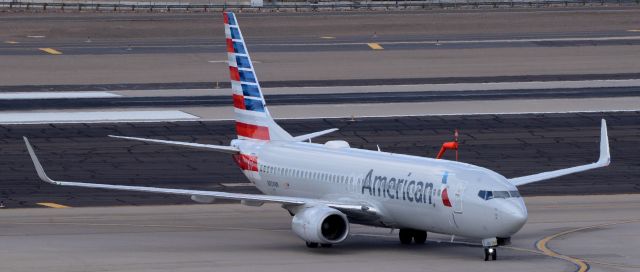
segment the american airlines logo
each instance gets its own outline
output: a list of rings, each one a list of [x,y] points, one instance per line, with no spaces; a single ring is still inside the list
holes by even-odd
[[[400,200],[410,202],[434,204],[432,201],[432,195],[435,195],[433,183],[421,181],[416,181],[415,179],[411,179],[411,172],[405,177],[374,176],[372,168],[363,180],[361,193],[363,194],[367,193],[372,196]]]

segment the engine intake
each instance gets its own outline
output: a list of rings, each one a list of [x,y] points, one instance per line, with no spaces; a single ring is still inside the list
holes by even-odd
[[[326,244],[332,244],[342,242],[347,236],[349,232],[349,223],[347,217],[341,212],[332,208],[324,206],[316,206],[314,207],[309,207],[297,212],[292,221],[292,230],[301,238],[307,242]]]

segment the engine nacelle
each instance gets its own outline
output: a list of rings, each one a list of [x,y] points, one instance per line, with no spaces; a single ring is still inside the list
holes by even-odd
[[[332,244],[342,242],[347,236],[349,232],[349,223],[345,214],[335,209],[324,206],[307,207],[297,212],[293,218],[292,223],[292,230],[301,238],[307,242],[310,242],[324,244]]]

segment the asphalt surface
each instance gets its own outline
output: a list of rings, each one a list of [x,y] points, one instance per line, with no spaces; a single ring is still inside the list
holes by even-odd
[[[289,94],[264,95],[270,105],[299,105],[332,104],[390,103],[424,102],[486,100],[539,99],[552,98],[556,99],[563,98],[589,98],[612,97],[632,97],[640,95],[640,87],[611,87],[607,88],[585,88],[531,89],[524,90],[516,89],[507,90],[469,91],[410,91],[406,92],[396,91],[363,93]],[[0,100],[0,107],[3,111],[28,110],[105,108],[148,107],[216,106],[224,106],[232,104],[231,97],[227,95],[216,95],[182,96],[178,95],[174,96],[158,97],[125,97],[103,98],[88,98],[84,99],[70,98],[44,99],[20,99]]]
[[[575,36],[571,33],[556,34],[512,35],[497,35],[477,37],[472,36],[452,37],[429,37],[397,36],[379,38],[378,36],[354,37],[347,39],[320,39],[316,37],[311,38],[278,40],[277,39],[254,41],[247,37],[248,50],[253,53],[274,52],[310,52],[333,51],[364,51],[371,50],[369,43],[376,43],[386,50],[428,50],[494,48],[563,47],[634,45],[640,45],[640,37],[634,32],[621,31],[605,33],[588,33]],[[47,55],[39,48],[53,48],[67,55],[87,55],[173,54],[206,53],[226,52],[226,45],[222,35],[208,40],[197,39],[176,41],[172,40],[160,41],[117,41],[95,42],[90,39],[73,43],[49,41],[23,42],[16,44],[5,43],[0,45],[0,55]]]
[[[615,74],[567,74],[545,75],[499,76],[465,77],[456,76],[442,77],[391,78],[344,79],[336,80],[298,80],[274,81],[259,81],[262,88],[289,87],[317,87],[350,86],[395,85],[443,84],[458,83],[482,83],[505,82],[533,82],[566,81],[605,80],[619,80],[640,78],[640,73],[617,73]],[[127,83],[101,84],[27,85],[0,86],[0,92],[36,92],[49,91],[58,92],[81,91],[106,91],[129,90],[153,90],[176,89],[208,89],[213,87],[222,88],[230,88],[231,84],[227,81],[221,82],[184,82],[162,83]]]
[[[239,205],[209,205],[52,209],[10,209],[2,211],[0,243],[0,262],[4,271],[36,272],[40,271],[63,272],[77,272],[112,271],[116,272],[185,271],[191,272],[210,271],[363,271],[473,271],[481,269],[488,271],[578,271],[575,261],[590,271],[635,272],[640,266],[637,240],[639,195],[618,195],[611,196],[525,197],[529,212],[529,220],[522,230],[512,237],[512,246],[498,248],[498,261],[484,262],[478,241],[455,237],[454,243],[449,242],[452,237],[429,233],[427,244],[403,246],[399,243],[396,231],[352,225],[350,237],[342,243],[329,248],[309,249],[290,230],[291,216],[277,205],[266,205],[262,207],[247,207]],[[564,259],[550,257],[535,247],[536,242],[551,237],[543,249],[558,252]],[[563,231],[567,234],[552,238]]]
[[[493,169],[509,178],[588,163],[596,160],[598,152],[599,118],[608,119],[611,144],[612,163],[610,167],[525,186],[521,188],[523,195],[556,195],[634,193],[640,192],[639,135],[639,112],[619,112],[613,113],[515,115],[496,115],[366,118],[356,120],[342,119],[282,120],[281,125],[294,135],[335,127],[340,128],[340,132],[316,140],[321,142],[331,139],[345,139],[357,148],[375,149],[377,144],[385,151],[425,156],[435,156],[442,142],[451,140],[452,131],[457,128],[461,131],[460,160]],[[56,187],[39,181],[27,155],[21,137],[29,136],[51,177],[64,180],[227,191],[258,192],[252,187],[226,187],[220,183],[242,183],[246,181],[228,155],[132,142],[105,137],[110,134],[218,144],[227,144],[234,137],[233,124],[228,121],[214,122],[59,124],[37,125],[5,125],[0,128],[2,133],[0,197],[8,207],[34,207],[37,202],[52,202],[72,206],[95,206],[191,203],[186,197]]]
[[[367,79],[385,79],[396,80],[406,78],[482,77],[595,74],[613,75],[639,72],[638,55],[640,9],[633,7],[593,7],[584,9],[538,9],[406,11],[372,12],[345,12],[237,14],[260,80],[273,82],[292,81],[298,82]],[[0,69],[0,84],[7,86],[40,85],[123,84],[227,82],[228,74],[221,19],[218,14],[78,13],[41,13],[37,14],[9,13],[0,18],[0,53],[4,64]]]

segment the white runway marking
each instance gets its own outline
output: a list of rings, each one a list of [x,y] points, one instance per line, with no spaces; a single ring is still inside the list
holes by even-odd
[[[157,110],[155,111],[94,111],[72,112],[24,112],[0,113],[0,124],[23,124],[46,123],[67,123],[88,122],[141,121],[139,120],[150,121],[185,120],[199,119],[199,117],[177,110]]]
[[[30,99],[45,99],[84,98],[108,98],[121,97],[121,95],[116,94],[108,92],[92,91],[87,91],[85,92],[10,92],[0,93],[0,100]]]

